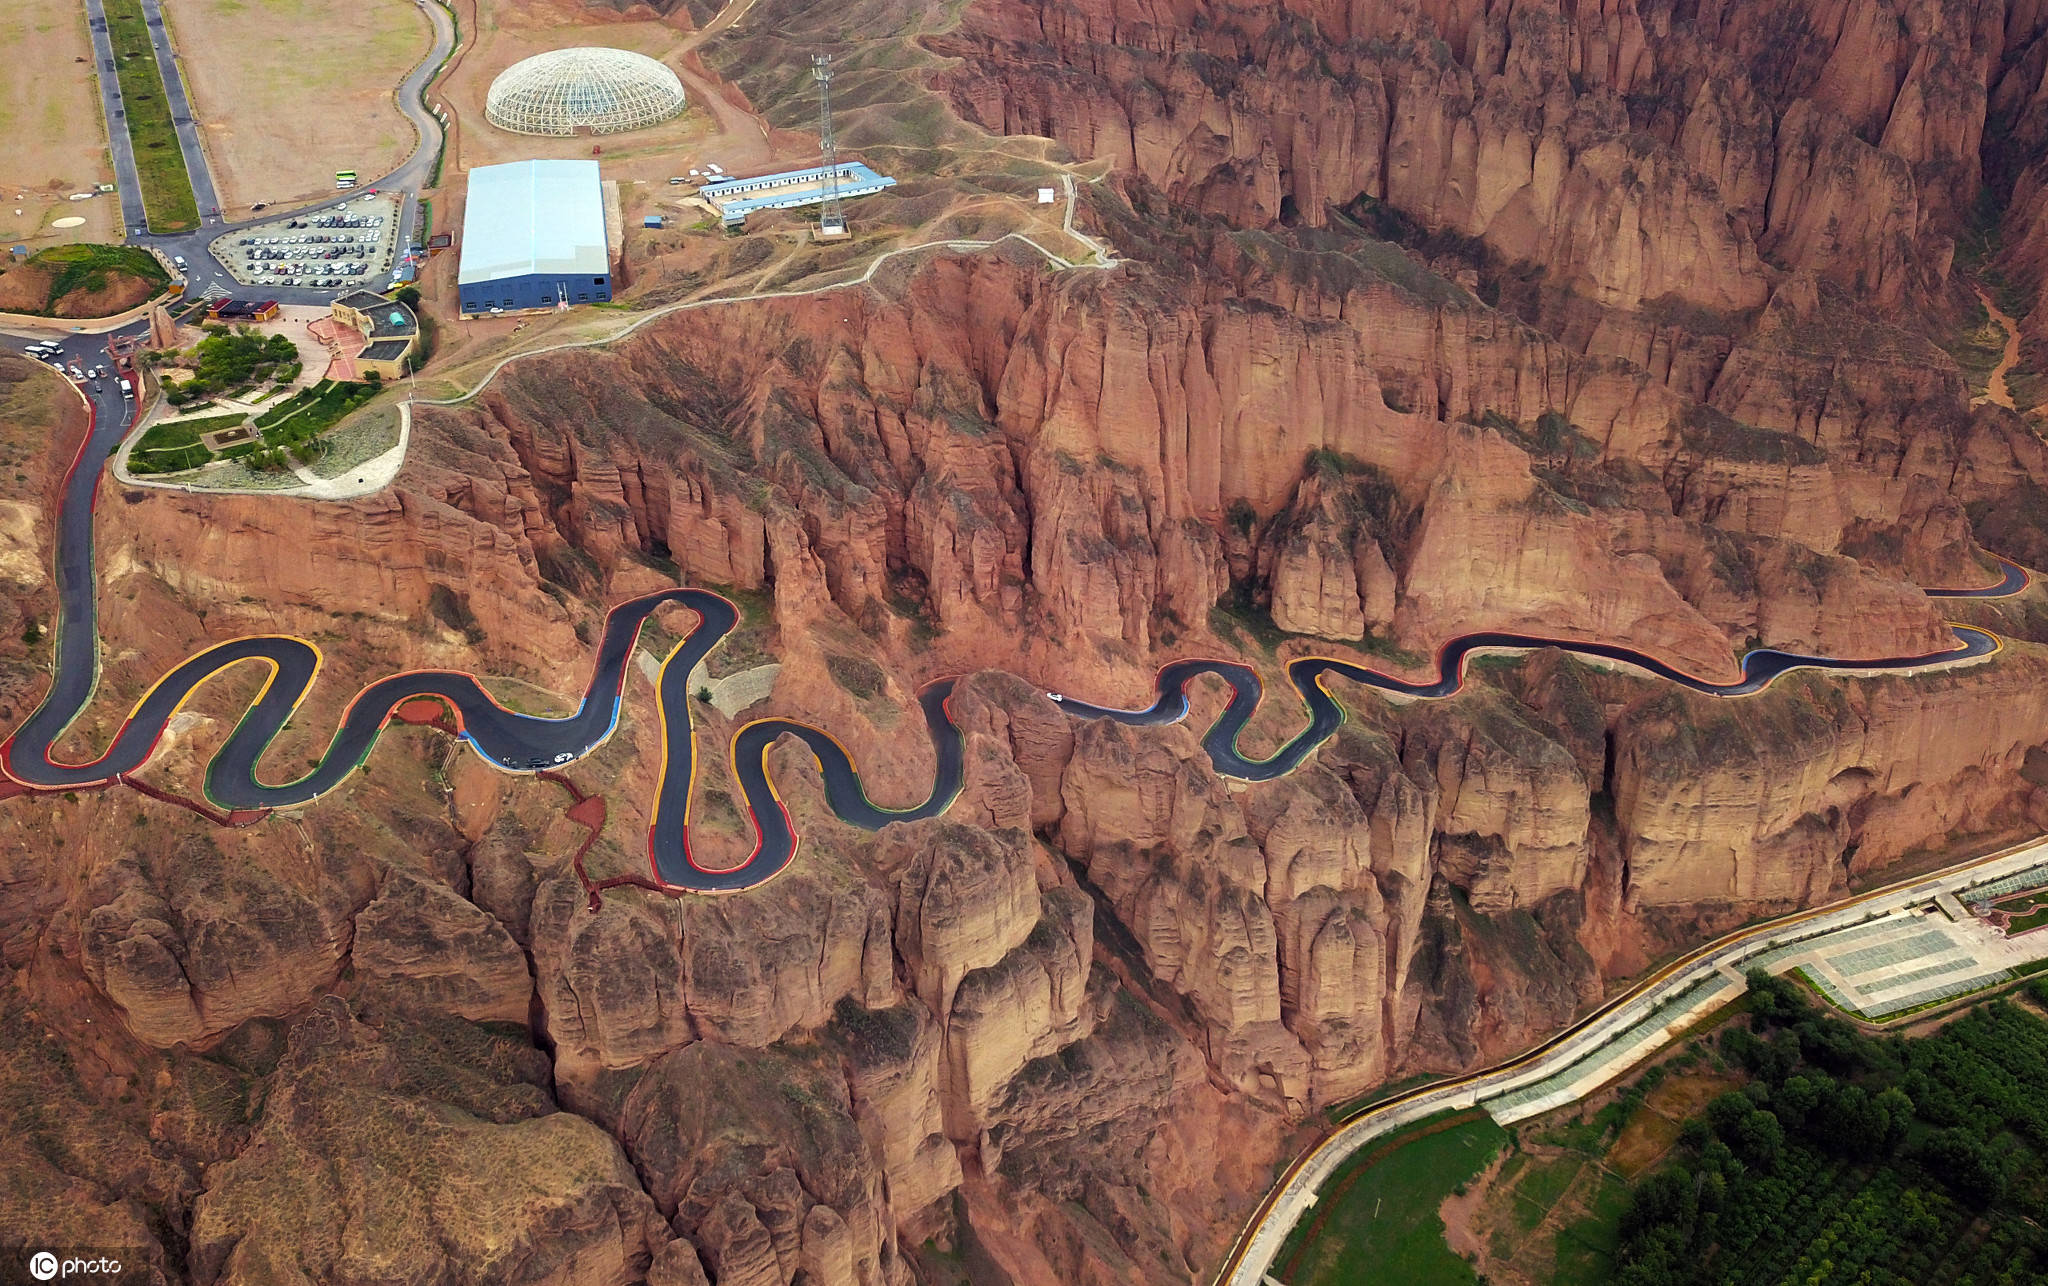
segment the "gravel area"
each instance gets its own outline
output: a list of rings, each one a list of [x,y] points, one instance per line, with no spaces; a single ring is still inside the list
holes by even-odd
[[[396,407],[384,406],[370,409],[325,435],[329,448],[324,456],[307,467],[322,479],[339,477],[397,446],[400,438],[399,418]]]
[[[228,461],[187,474],[162,475],[148,480],[152,482],[172,484],[190,483],[209,489],[263,491],[285,491],[303,487],[303,481],[288,469],[271,472],[252,470],[240,461]]]

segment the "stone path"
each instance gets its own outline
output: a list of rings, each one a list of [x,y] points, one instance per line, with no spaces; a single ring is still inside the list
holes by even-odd
[[[780,662],[765,663],[721,678],[712,678],[705,663],[700,661],[689,676],[688,685],[693,698],[698,692],[708,690],[710,694],[709,704],[722,716],[731,718],[770,696],[781,668]],[[643,648],[635,652],[635,664],[650,685],[659,686],[662,659]]]

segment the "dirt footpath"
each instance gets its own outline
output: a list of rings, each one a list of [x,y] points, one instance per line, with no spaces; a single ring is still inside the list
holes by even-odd
[[[432,47],[432,24],[411,0],[260,0],[167,0],[164,5],[226,214],[241,217],[252,202],[295,202],[332,192],[334,171],[353,169],[367,180],[397,167],[417,145],[414,128],[395,105],[395,88]]]

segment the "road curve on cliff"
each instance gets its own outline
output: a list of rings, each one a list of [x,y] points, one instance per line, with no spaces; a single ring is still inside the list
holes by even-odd
[[[697,765],[688,674],[738,623],[733,604],[711,591],[676,587],[613,606],[592,658],[589,680],[575,713],[556,719],[520,714],[497,704],[472,674],[455,671],[408,671],[378,680],[355,694],[315,767],[293,781],[265,782],[259,762],[317,680],[323,657],[314,643],[287,635],[255,635],[212,645],[170,670],[142,695],[103,752],[87,762],[59,760],[53,747],[91,702],[98,679],[97,610],[92,527],[99,477],[132,421],[98,413],[98,406],[62,488],[53,552],[59,601],[52,683],[43,701],[0,746],[0,771],[30,790],[64,790],[116,782],[148,763],[173,715],[207,681],[239,666],[254,665],[267,674],[262,689],[207,767],[203,790],[214,805],[245,812],[306,805],[335,788],[367,757],[398,705],[426,697],[451,710],[459,735],[488,762],[510,772],[541,772],[580,759],[605,741],[617,725],[627,667],[643,623],[661,606],[675,603],[695,613],[698,624],[664,657],[657,677],[663,762],[647,841],[654,884],[667,893],[731,893],[755,887],[788,867],[798,848],[798,834],[767,769],[767,753],[782,736],[795,736],[813,752],[831,811],[843,821],[866,830],[941,814],[950,807],[963,781],[963,743],[947,708],[954,680],[930,683],[917,698],[936,751],[935,779],[924,803],[896,811],[870,802],[851,756],[829,732],[791,719],[760,719],[742,726],[731,743],[732,769],[757,839],[751,856],[735,868],[706,868],[690,852],[690,804]],[[1275,753],[1257,761],[1238,753],[1237,738],[1262,699],[1262,681],[1250,666],[1230,660],[1180,660],[1158,671],[1150,706],[1123,710],[1048,692],[1069,716],[1149,726],[1177,722],[1188,715],[1187,686],[1212,673],[1232,688],[1230,703],[1203,736],[1205,749],[1219,774],[1247,780],[1275,779],[1301,765],[1343,722],[1344,708],[1323,686],[1333,676],[1406,697],[1448,697],[1462,686],[1466,662],[1477,651],[1550,647],[1634,666],[1702,693],[1732,697],[1757,692],[1789,670],[1910,671],[1949,665],[1997,652],[2000,640],[1986,631],[1954,624],[1955,647],[1922,655],[1850,659],[1805,656],[1767,649],[1747,653],[1739,681],[1710,683],[1627,646],[1490,631],[1453,638],[1437,655],[1437,678],[1416,684],[1340,658],[1307,657],[1288,662],[1285,675],[1310,712],[1307,725]],[[1998,586],[1951,593],[1986,596],[2018,592],[2028,575],[2011,564]]]

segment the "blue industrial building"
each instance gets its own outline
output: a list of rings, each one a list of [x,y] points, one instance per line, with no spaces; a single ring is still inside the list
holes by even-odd
[[[606,301],[612,297],[604,201],[596,162],[585,160],[535,160],[470,169],[458,275],[460,311],[465,316]]]
[[[743,224],[748,214],[756,210],[793,208],[825,202],[827,167],[749,177],[725,177],[703,185],[698,192],[720,211],[724,225],[731,227]],[[894,177],[882,176],[861,162],[843,162],[836,164],[838,198],[847,199],[876,193],[896,184]]]

